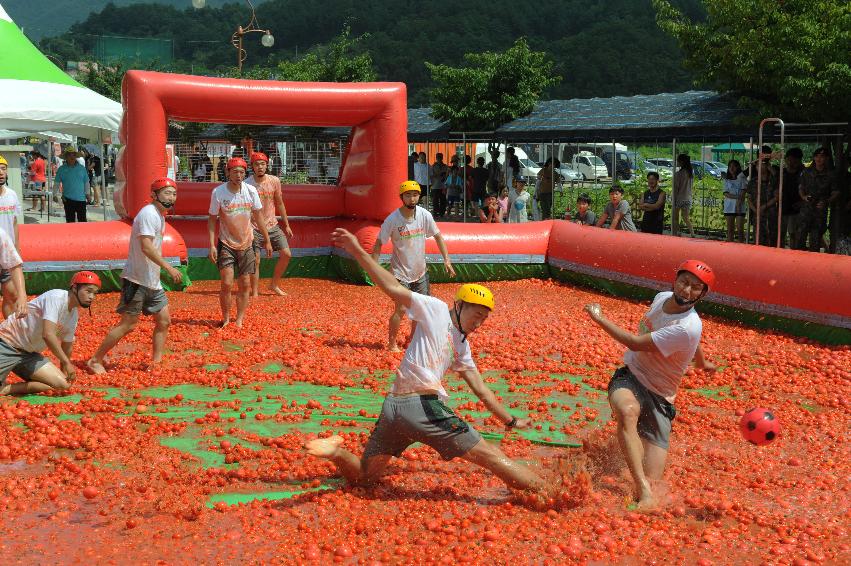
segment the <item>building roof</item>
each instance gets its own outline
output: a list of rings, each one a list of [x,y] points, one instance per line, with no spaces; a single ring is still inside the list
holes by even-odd
[[[554,139],[564,140],[613,139],[681,139],[690,138],[739,136],[752,130],[737,123],[737,119],[746,116],[747,112],[737,107],[735,99],[710,91],[690,91],[682,93],[668,93],[620,97],[541,101],[530,114],[503,125],[496,131],[497,136],[509,139],[541,140]]]

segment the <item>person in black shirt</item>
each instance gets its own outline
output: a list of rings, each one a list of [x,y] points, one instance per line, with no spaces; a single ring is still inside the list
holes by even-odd
[[[647,173],[647,181],[648,189],[643,194],[642,201],[638,204],[638,208],[644,212],[640,223],[640,231],[646,233],[662,234],[664,226],[664,217],[666,198],[666,193],[659,188],[659,173],[651,171]]]
[[[786,151],[783,173],[783,184],[781,210],[781,247],[786,247],[788,234],[788,245],[795,250],[798,246],[798,240],[800,212],[803,204],[799,191],[800,180],[803,169],[803,151],[798,147],[793,147]]]

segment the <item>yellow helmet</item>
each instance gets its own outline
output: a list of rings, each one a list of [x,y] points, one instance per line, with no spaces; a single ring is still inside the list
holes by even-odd
[[[409,180],[402,183],[400,187],[399,194],[401,195],[405,193],[405,192],[414,191],[421,193],[421,188],[418,182],[411,180]]]
[[[495,305],[493,294],[488,288],[478,284],[465,284],[460,286],[455,296],[456,300],[474,304],[478,304],[484,306],[492,311]]]
[[[6,159],[1,154],[0,157],[0,165],[7,165],[8,167],[8,163]]]

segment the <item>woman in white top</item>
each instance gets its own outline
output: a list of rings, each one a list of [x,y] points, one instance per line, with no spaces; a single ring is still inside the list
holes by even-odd
[[[672,236],[679,236],[680,228],[680,214],[693,239],[695,236],[693,227],[690,217],[690,210],[692,206],[693,172],[690,157],[686,154],[680,154],[677,158],[677,164],[679,168],[675,174],[673,180],[673,188],[672,195],[673,199],[672,212]]]
[[[735,233],[735,241],[744,242],[744,220],[745,214],[743,201],[747,184],[747,179],[738,160],[733,159],[728,162],[728,169],[723,179],[724,187],[723,211],[726,221],[726,241],[733,242]]]
[[[418,155],[418,161],[414,165],[414,179],[420,186],[426,195],[430,192],[428,191],[429,179],[429,166],[425,152],[420,152]],[[423,206],[428,206],[428,203],[422,203]]]

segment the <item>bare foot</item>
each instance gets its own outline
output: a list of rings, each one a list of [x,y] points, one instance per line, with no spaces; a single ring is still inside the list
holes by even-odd
[[[243,326],[243,320],[239,319],[238,318],[235,322],[235,326],[238,328],[242,328]]]
[[[317,457],[326,458],[331,458],[337,453],[344,441],[344,439],[340,436],[336,435],[328,438],[318,438],[307,441],[304,445],[308,453],[309,454]]]
[[[250,296],[252,297],[250,298],[256,298],[260,297],[260,295],[259,291],[253,291]]]
[[[230,324],[230,320],[228,319],[226,319],[222,321],[218,327],[219,329],[223,329],[229,325]]]
[[[635,510],[639,512],[650,512],[655,511],[658,507],[658,503],[654,496],[650,493],[646,493],[641,496],[635,505]]]
[[[282,290],[278,287],[277,286],[273,286],[270,290],[275,294],[279,296],[287,296],[287,293]]]
[[[404,351],[396,344],[392,344],[394,345],[389,345],[387,349],[390,352],[396,353]]]
[[[89,359],[86,363],[86,365],[93,374],[98,375],[102,375],[107,373],[106,369],[101,362],[96,361],[93,359]]]

